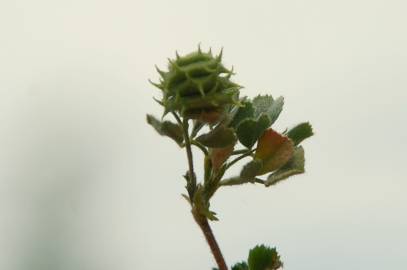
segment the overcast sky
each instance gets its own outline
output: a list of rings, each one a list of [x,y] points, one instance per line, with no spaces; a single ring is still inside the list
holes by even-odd
[[[212,225],[229,264],[245,259],[250,248],[259,242],[278,247],[287,270],[314,270],[407,269],[406,244],[407,240],[406,155],[407,25],[405,1],[346,0],[338,1],[308,0],[229,1],[99,0],[2,0],[0,7],[0,270],[103,270],[210,269],[214,263],[201,233],[190,215],[187,203],[179,196],[184,191],[185,153],[171,141],[157,135],[145,122],[146,112],[161,116],[161,108],[152,100],[160,94],[147,80],[158,78],[153,65],[165,68],[167,57],[190,52],[200,43],[203,49],[224,50],[224,63],[236,71],[235,81],[244,86],[242,94],[251,97],[259,93],[285,97],[285,108],[275,126],[280,131],[302,121],[311,121],[317,134],[305,143],[307,173],[271,188],[249,185],[221,190],[214,199],[212,207],[221,220]],[[197,152],[197,162],[202,160]]]

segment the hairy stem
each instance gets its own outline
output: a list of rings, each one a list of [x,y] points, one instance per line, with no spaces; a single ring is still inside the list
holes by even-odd
[[[191,140],[191,144],[196,146],[202,151],[205,156],[207,156],[209,154],[206,148],[200,143],[194,140]]]
[[[188,121],[185,119],[183,123],[183,127],[185,144],[188,162],[189,172],[189,178],[191,191],[190,192],[190,199],[193,200],[193,194],[195,193],[196,187],[196,177],[194,171],[193,157],[192,153],[191,144],[188,132]]]
[[[253,150],[249,150],[245,152],[245,153],[238,157],[233,160],[226,165],[226,170],[230,168],[233,165],[242,159],[251,155],[252,155],[253,152],[257,150],[255,149],[251,149]]]
[[[182,122],[178,115],[174,112],[173,115],[181,127],[183,131],[188,162],[188,168],[189,180],[188,185],[190,189],[188,190],[190,199],[190,202],[194,203],[194,196],[196,189],[197,185],[194,170],[193,158],[192,151],[191,147],[192,143],[198,147],[207,155],[207,152],[205,148],[197,142],[191,140],[188,131],[188,120],[186,119]],[[192,206],[192,213],[195,220],[201,229],[209,246],[216,261],[218,265],[219,270],[228,270],[227,266],[215,237],[212,231],[207,218],[198,212],[194,206]]]
[[[219,246],[214,235],[210,226],[207,218],[193,210],[192,212],[195,220],[201,229],[210,248],[216,262],[218,266],[219,270],[228,270],[226,263]]]
[[[182,122],[179,116],[174,112],[172,114],[182,129],[184,138],[188,162],[188,176],[187,188],[191,202],[193,201],[193,197],[196,190],[196,177],[194,171],[193,156],[192,154],[191,143],[188,131],[188,120],[186,119]]]

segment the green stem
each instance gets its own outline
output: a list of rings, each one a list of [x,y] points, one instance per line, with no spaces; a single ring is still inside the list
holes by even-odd
[[[233,151],[231,155],[237,155],[246,153],[248,150],[246,149],[240,149],[242,150],[237,150]]]
[[[199,213],[193,205],[192,212],[193,216],[195,220],[201,229],[216,261],[220,270],[228,270],[227,266],[221,251],[214,235],[212,231],[207,218]],[[189,177],[189,182],[190,190],[188,190],[191,203],[193,204],[194,200],[193,200],[197,185],[194,171],[192,150],[191,147],[191,141],[188,132],[188,120],[186,119],[182,122],[178,115],[174,112],[173,115],[179,124],[182,128],[184,136],[186,150],[189,170],[188,169]],[[195,145],[199,147],[196,143]]]
[[[193,197],[196,190],[196,177],[194,171],[193,157],[192,152],[190,138],[188,132],[188,120],[186,119],[182,122],[180,118],[175,112],[172,113],[178,123],[182,128],[184,137],[186,151],[187,155],[188,163],[188,168],[189,180],[187,186],[187,187],[191,202],[193,201]]]
[[[265,181],[261,179],[256,177],[251,179],[243,179],[238,176],[230,178],[228,178],[221,181],[220,181],[218,185],[219,187],[224,186],[228,186],[239,185],[249,183],[257,183],[265,185],[266,182]]]
[[[196,146],[202,151],[205,156],[207,156],[209,154],[208,151],[205,147],[205,146],[198,142],[194,140],[191,140],[191,144]]]
[[[242,159],[246,157],[251,156],[251,154],[257,149],[253,149],[248,151],[247,152],[240,156],[236,158],[230,162],[226,165],[226,169],[225,170],[229,169],[229,168]]]

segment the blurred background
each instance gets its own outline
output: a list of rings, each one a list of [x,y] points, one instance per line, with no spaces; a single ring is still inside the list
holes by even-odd
[[[311,121],[317,134],[305,143],[307,172],[269,189],[252,185],[224,189],[216,195],[212,206],[221,219],[212,226],[229,264],[245,259],[250,248],[259,243],[264,243],[278,248],[287,269],[315,270],[406,269],[407,211],[405,164],[407,131],[406,124],[407,57],[406,2],[394,0],[297,1],[293,0],[244,1],[84,0],[2,0],[0,7],[0,270],[99,270],[210,269],[214,263],[201,233],[190,215],[188,205],[179,195],[184,191],[185,154],[171,141],[156,134],[145,122],[146,112],[161,116],[162,110],[151,98],[161,94],[147,82],[158,78],[154,65],[165,68],[167,57],[174,57],[176,50],[184,54],[196,49],[198,42],[206,51],[211,46],[215,53],[224,47],[224,63],[236,71],[235,81],[244,86],[242,94],[252,97],[259,93],[285,97],[285,108],[276,125],[280,131],[302,121]]]

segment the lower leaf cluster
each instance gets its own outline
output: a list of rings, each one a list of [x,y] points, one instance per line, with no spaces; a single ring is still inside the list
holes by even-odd
[[[283,264],[278,253],[275,248],[271,248],[264,245],[258,245],[249,251],[247,262],[244,261],[237,263],[231,267],[231,270],[276,270],[282,268]],[[216,267],[211,270],[218,270]]]

